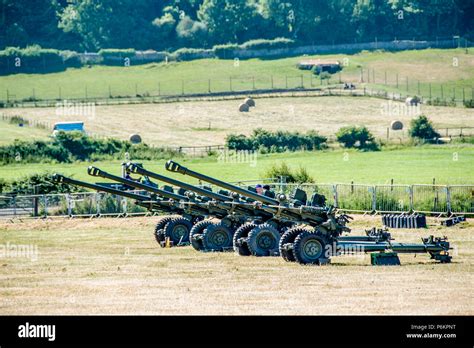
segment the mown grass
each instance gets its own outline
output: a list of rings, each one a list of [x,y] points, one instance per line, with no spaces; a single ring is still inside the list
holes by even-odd
[[[453,262],[449,264],[437,264],[426,255],[400,255],[402,265],[398,267],[371,267],[369,255],[333,257],[330,265],[319,267],[303,266],[285,261],[280,257],[240,257],[233,253],[199,253],[188,247],[165,249],[158,247],[153,236],[153,228],[159,217],[119,219],[66,219],[0,222],[0,243],[8,252],[1,260],[0,285],[0,315],[62,314],[218,314],[317,315],[368,314],[469,315],[474,313],[471,293],[473,256],[472,223],[464,223],[450,228],[440,227],[438,221],[430,220],[429,230],[391,230],[392,235],[399,242],[420,242],[420,237],[431,234],[448,236],[453,247]],[[354,235],[361,235],[363,229],[380,224],[380,217],[356,217],[352,225]],[[10,249],[19,246],[31,252],[22,254],[11,253]],[[323,302],[315,294],[324,294]]]
[[[385,73],[387,73],[387,83],[395,87],[398,74],[398,90],[406,92],[406,81],[408,77],[408,93],[417,94],[419,80],[423,95],[427,96],[430,82],[433,96],[441,97],[441,85],[443,85],[443,94],[448,100],[454,92],[457,98],[462,98],[463,87],[467,98],[472,98],[472,88],[474,84],[474,64],[472,49],[467,52],[463,49],[431,49],[416,51],[388,52],[376,51],[347,55],[343,54],[275,59],[253,59],[236,61],[232,60],[206,59],[187,62],[155,63],[140,66],[120,67],[95,66],[78,69],[72,68],[64,72],[48,74],[20,74],[0,77],[0,86],[1,100],[7,100],[7,89],[10,100],[20,100],[33,97],[40,99],[60,99],[94,97],[149,95],[171,95],[195,93],[219,92],[233,90],[245,90],[271,88],[273,79],[273,88],[293,88],[301,86],[301,75],[304,87],[317,86],[322,83],[312,76],[311,72],[298,70],[296,66],[301,59],[313,58],[336,59],[346,63],[341,77],[343,81],[359,82],[362,67],[365,82],[376,85],[385,84]],[[335,83],[340,80],[337,74],[331,81]]]
[[[395,184],[411,184],[420,183],[431,184],[435,178],[437,184],[474,184],[474,146],[466,144],[455,145],[407,147],[376,152],[360,152],[349,150],[331,150],[311,152],[300,152],[265,155],[258,155],[255,163],[226,163],[218,161],[218,157],[186,159],[181,160],[182,163],[197,171],[228,181],[252,180],[261,178],[266,169],[276,162],[284,161],[296,170],[300,166],[304,166],[317,183],[349,183],[353,181],[357,183],[380,184],[389,183],[393,178]],[[93,163],[53,164],[16,164],[0,167],[0,178],[7,180],[13,180],[29,174],[45,172],[57,172],[80,179],[94,181],[99,181],[86,175],[86,167],[92,164],[117,175],[121,173],[120,165],[121,161],[106,161]],[[158,161],[142,161],[143,165],[147,168],[185,181],[196,182],[194,179],[180,175],[174,175],[164,169],[164,160]]]

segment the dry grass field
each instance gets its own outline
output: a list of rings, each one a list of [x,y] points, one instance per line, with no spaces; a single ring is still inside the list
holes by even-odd
[[[232,253],[197,253],[189,247],[164,249],[158,247],[151,232],[157,218],[131,218],[129,219],[70,220],[30,220],[0,223],[0,242],[4,254],[0,259],[0,314],[229,314],[274,314],[303,315],[332,314],[409,314],[474,315],[473,275],[474,253],[474,224],[470,222],[447,228],[440,227],[438,222],[432,218],[430,230],[391,230],[398,241],[418,241],[419,237],[431,234],[448,236],[455,247],[453,262],[449,264],[436,264],[426,255],[401,255],[402,267],[371,267],[369,257],[334,257],[331,265],[316,267],[287,263],[278,257],[266,258],[240,257]],[[352,225],[354,232],[373,225],[380,225],[380,217],[357,217]],[[30,255],[5,254],[5,247],[13,248],[32,244]]]
[[[248,113],[238,113],[239,100],[223,101],[197,101],[162,104],[152,104],[109,106],[97,106],[95,117],[84,117],[57,115],[54,108],[7,109],[3,112],[8,115],[20,115],[28,119],[52,123],[63,121],[84,121],[86,130],[97,134],[127,139],[133,133],[139,133],[145,143],[164,146],[191,146],[224,144],[226,135],[232,133],[250,134],[253,129],[260,127],[270,130],[280,130],[303,131],[316,130],[325,135],[332,135],[343,125],[365,125],[378,137],[386,138],[386,129],[394,119],[401,120],[406,126],[414,116],[403,111],[404,103],[389,102],[381,99],[354,97],[287,97],[285,98],[262,98],[256,100],[257,106]],[[421,111],[433,121],[436,127],[451,127],[472,126],[473,110],[460,107],[455,108],[421,105]],[[405,130],[393,135],[396,139],[402,134],[407,134]]]

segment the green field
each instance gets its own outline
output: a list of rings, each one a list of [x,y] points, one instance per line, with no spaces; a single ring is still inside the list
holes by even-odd
[[[9,123],[4,121],[0,121],[0,146],[5,145],[11,144],[15,139],[32,141],[35,140],[46,140],[51,133],[50,131],[43,129],[35,127],[31,127],[26,125],[22,127],[17,126],[19,125]]]
[[[400,184],[431,183],[434,177],[437,184],[474,184],[474,147],[467,145],[444,145],[442,146],[426,146],[364,153],[355,151],[333,150],[314,152],[304,152],[264,155],[259,155],[253,167],[250,163],[221,163],[215,157],[198,159],[185,159],[179,160],[195,170],[229,181],[250,180],[259,179],[263,177],[265,169],[276,163],[284,161],[296,169],[299,165],[306,167],[317,183],[360,183],[377,184],[390,183],[391,179]],[[8,180],[17,179],[28,174],[46,172],[56,172],[68,175],[74,175],[75,178],[97,181],[87,175],[86,169],[90,162],[69,164],[22,164],[2,166],[0,170],[0,178]],[[121,161],[109,161],[92,163],[100,168],[119,175]],[[142,161],[145,167],[154,171],[171,174],[164,169],[164,161]],[[174,177],[185,180],[183,176]]]
[[[359,83],[362,68],[365,83],[385,88],[385,84],[396,88],[405,94],[408,78],[408,93],[418,94],[418,80],[420,84],[420,93],[429,96],[429,86],[431,82],[431,95],[449,99],[454,95],[459,99],[472,97],[474,82],[474,62],[472,48],[468,54],[464,49],[431,50],[405,51],[395,53],[378,51],[372,52],[365,51],[354,55],[332,55],[297,57],[271,60],[250,59],[236,62],[232,60],[206,59],[184,62],[156,63],[138,66],[122,67],[93,66],[89,68],[69,69],[65,72],[49,74],[20,74],[0,77],[0,100],[12,100],[21,100],[33,97],[37,99],[68,99],[73,98],[148,95],[172,95],[214,92],[246,90],[269,88],[294,88],[303,85],[307,87],[317,87],[321,83],[308,71],[297,70],[296,65],[301,59],[315,58],[336,59],[346,64],[341,76],[341,80]],[[340,80],[337,74],[331,81],[335,83]]]

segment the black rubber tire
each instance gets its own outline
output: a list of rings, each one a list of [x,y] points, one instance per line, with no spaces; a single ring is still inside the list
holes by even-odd
[[[302,227],[295,227],[288,230],[281,236],[279,244],[279,251],[284,260],[288,262],[295,262],[296,260],[292,251],[292,250],[287,251],[287,250],[282,249],[284,245],[290,243],[294,243],[296,237],[301,233],[306,231],[308,230]]]
[[[257,224],[251,223],[245,223],[238,228],[234,234],[233,239],[233,247],[235,252],[237,253],[241,256],[250,256],[251,254],[250,250],[248,248],[247,244],[242,245],[238,246],[237,243],[238,239],[242,238],[247,237],[249,232],[258,226]]]
[[[165,237],[169,237],[175,247],[181,240],[181,243],[185,243],[189,242],[189,233],[192,228],[192,222],[187,219],[182,217],[178,217],[173,219],[166,225],[164,229],[163,228]]]
[[[276,228],[269,224],[265,223],[260,225],[259,225],[250,231],[248,235],[248,247],[252,255],[257,256],[269,256],[271,250],[278,250],[279,241],[281,237],[279,232]]]
[[[320,260],[326,258],[326,249],[327,241],[323,236],[316,232],[304,231],[298,235],[295,239],[293,249],[293,253],[295,258],[298,263],[303,264],[320,264]]]
[[[161,246],[161,242],[165,240],[165,238],[163,228],[174,218],[176,218],[176,216],[165,216],[159,220],[155,227],[155,231],[154,232],[155,238],[158,244]]]
[[[203,243],[203,250],[208,251],[223,251],[228,248],[232,247],[233,232],[230,228],[225,225],[220,223],[209,225],[203,232],[202,245]]]
[[[190,231],[189,236],[189,240],[193,248],[198,251],[202,251],[203,249],[202,239],[198,240],[197,241],[194,237],[199,234],[202,234],[206,228],[212,224],[214,223],[210,220],[202,220],[194,225]]]

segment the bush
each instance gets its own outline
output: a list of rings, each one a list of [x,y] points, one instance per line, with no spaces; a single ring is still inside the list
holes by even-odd
[[[472,100],[465,100],[464,103],[463,103],[466,108],[474,108],[474,99],[470,99]]]
[[[107,139],[94,139],[80,132],[59,132],[53,140],[49,141],[38,141],[30,142],[15,140],[12,145],[4,146],[0,147],[0,163],[6,164],[22,162],[27,163],[52,162],[69,163],[75,161],[81,161],[107,159],[116,159],[125,158],[125,153],[129,153],[130,158],[147,160],[160,159],[168,159],[179,154],[175,152],[167,149],[151,147],[145,144],[133,145],[130,142],[111,138]]]
[[[291,39],[283,38],[276,38],[272,40],[263,39],[251,40],[246,42],[239,46],[240,49],[250,50],[273,49],[286,48],[294,45],[295,41]]]
[[[3,182],[0,186],[0,193],[21,194],[40,194],[61,193],[77,192],[81,190],[74,186],[62,183],[55,183],[51,181],[52,173],[44,173],[42,174],[35,174],[28,176],[9,182]]]
[[[2,51],[0,51],[0,75],[19,73],[46,73],[63,71],[66,67],[64,63],[63,58],[60,54],[60,51],[53,49],[44,49],[37,45],[29,46],[23,49],[13,47],[9,47]]]
[[[129,58],[131,63],[133,57],[135,57],[136,53],[135,49],[101,49],[98,53],[103,59],[103,64],[108,65],[116,65],[120,66],[121,65],[123,66],[125,61],[124,60],[125,58]]]
[[[413,119],[410,123],[410,127],[408,133],[412,138],[429,142],[433,142],[440,137],[440,134],[436,132],[430,120],[424,115],[421,115],[417,118]]]
[[[336,134],[337,141],[345,148],[354,148],[362,150],[378,150],[379,146],[377,145],[373,136],[366,127],[349,126],[340,128]]]
[[[182,48],[175,51],[171,54],[171,58],[178,61],[191,61],[189,60],[199,59],[207,57],[212,56],[212,50],[203,49],[189,48]]]
[[[78,68],[82,66],[82,63],[80,57],[78,53],[74,51],[64,50],[66,51],[60,51],[60,54],[66,67],[73,67]]]
[[[303,150],[319,150],[326,147],[327,138],[318,134],[317,132],[311,131],[306,134],[302,134],[298,132],[279,131],[272,132],[259,128],[254,130],[252,135],[249,137],[242,135],[227,135],[226,144],[229,149],[238,150],[258,150],[261,152],[277,152]]]
[[[272,178],[285,177],[287,183],[314,183],[314,179],[310,175],[304,167],[300,166],[296,171],[291,169],[286,162],[282,162],[278,164],[274,163],[264,172],[263,177],[266,178]]]
[[[223,45],[215,45],[212,50],[213,50],[214,54],[217,58],[224,59],[233,59],[235,55],[233,52],[239,48],[239,45],[235,44],[225,44]]]

